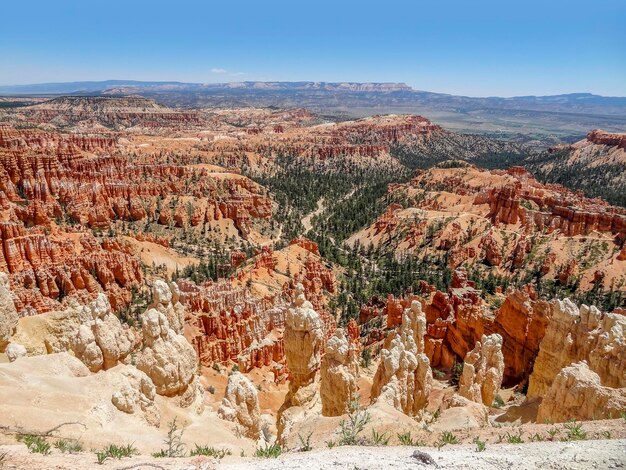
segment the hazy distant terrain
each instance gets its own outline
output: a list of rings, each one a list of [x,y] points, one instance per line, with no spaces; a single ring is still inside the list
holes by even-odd
[[[528,96],[508,98],[494,97],[476,98],[413,90],[409,86],[399,83],[336,83],[314,82],[250,82],[215,84],[204,84],[173,82],[144,82],[112,80],[99,82],[81,82],[10,86],[0,86],[0,95],[112,94],[135,94],[153,98],[168,106],[193,108],[212,107],[303,107],[336,119],[391,113],[413,113],[420,114],[452,130],[485,134],[489,136],[545,146],[553,143],[576,141],[592,129],[597,128],[618,132],[626,130],[626,97],[606,97],[584,93],[548,96]]]

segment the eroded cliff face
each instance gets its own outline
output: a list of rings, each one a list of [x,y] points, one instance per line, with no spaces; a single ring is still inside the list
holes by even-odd
[[[400,327],[398,332],[392,332],[388,335],[381,353],[381,360],[373,381],[371,394],[373,402],[381,400],[392,405],[406,414],[412,416],[418,416],[427,403],[432,386],[432,373],[428,358],[424,352],[424,336],[426,332],[426,317],[418,301],[414,301],[409,309],[405,309]]]
[[[548,393],[556,377],[562,369],[580,361],[586,361],[589,369],[598,375],[600,382],[603,386],[614,388],[626,388],[626,317],[620,314],[600,312],[597,308],[583,305],[580,308],[566,298],[564,301],[556,300],[551,302],[554,306],[551,317],[529,380],[528,398],[543,397]]]
[[[115,311],[124,307],[131,301],[131,288],[143,281],[139,261],[129,246],[118,239],[103,237],[97,232],[104,229],[110,234],[119,222],[137,222],[184,229],[199,227],[203,230],[229,222],[241,238],[248,238],[254,219],[268,219],[271,214],[271,201],[260,186],[239,174],[186,163],[167,164],[156,156],[143,159],[132,156],[114,137],[46,132],[34,129],[21,130],[0,126],[0,268],[9,274],[17,310],[22,314],[58,309],[62,298],[75,296],[85,303],[98,292],[105,291]]]
[[[301,238],[279,252],[266,247],[229,279],[197,285],[187,280],[178,281],[181,301],[189,312],[186,322],[188,326],[186,334],[194,346],[203,365],[211,366],[216,362],[224,364],[231,360],[237,362],[240,369],[244,373],[258,367],[275,366],[284,372],[276,376],[282,378],[287,373],[283,335],[287,308],[295,296],[295,286],[302,283],[305,295],[322,320],[324,339],[330,338],[336,329],[336,321],[327,308],[328,298],[336,292],[337,281],[331,269],[321,263],[316,244]],[[291,277],[284,274],[285,262],[292,272]]]
[[[58,125],[80,125],[85,121],[89,122],[92,127],[103,126],[113,127],[119,130],[127,128],[140,128],[145,131],[162,128],[175,129],[186,129],[199,127],[205,123],[203,116],[196,111],[181,111],[165,107],[148,98],[136,96],[64,96],[22,109],[19,114],[25,115],[29,122],[42,123],[52,122]]]

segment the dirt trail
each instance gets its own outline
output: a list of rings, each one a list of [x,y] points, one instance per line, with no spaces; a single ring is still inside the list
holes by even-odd
[[[301,222],[305,229],[304,234],[305,236],[312,228],[312,220],[316,215],[320,215],[325,209],[324,202],[324,198],[320,198],[317,202],[317,208],[313,211],[304,216],[301,220]]]

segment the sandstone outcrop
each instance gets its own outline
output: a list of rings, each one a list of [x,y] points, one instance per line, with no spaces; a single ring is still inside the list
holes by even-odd
[[[123,328],[118,318],[112,313],[110,304],[104,294],[99,294],[95,300],[75,313],[78,328],[75,334],[71,326],[69,332],[76,335],[70,338],[70,345],[76,356],[93,372],[103,369],[105,370],[113,367],[125,359],[130,352],[133,342],[133,338],[129,330]],[[52,347],[53,352],[59,352],[58,348]],[[60,344],[65,341],[61,337]]]
[[[167,283],[162,280],[158,279],[154,281],[152,288],[152,303],[149,308],[153,308],[164,314],[169,322],[170,328],[177,334],[183,334],[185,318],[185,308],[180,302],[180,291],[178,285],[173,282]]]
[[[18,322],[18,317],[10,290],[8,276],[4,273],[0,272],[0,352],[4,351],[8,345],[11,337],[15,332]]]
[[[324,337],[323,322],[310,303],[305,298],[303,285],[298,284],[295,289],[295,298],[292,305],[287,311],[285,322],[284,340],[286,360],[289,371],[289,388],[283,404],[278,412],[277,421],[278,439],[282,443],[290,432],[294,422],[299,421],[307,411],[303,408],[312,402],[318,391],[315,377],[320,367],[320,355]]]
[[[571,420],[584,420],[607,419],[619,417],[626,407],[626,387],[614,388],[602,385],[600,376],[589,368],[584,360],[564,368],[559,372],[546,392],[538,409],[537,422],[544,422],[548,420],[556,422],[563,422]]]
[[[568,299],[551,301],[554,308],[538,353],[529,381],[528,398],[543,397],[548,393],[556,377],[563,368],[580,361],[586,361],[589,369],[598,375],[602,386],[616,388],[626,388],[626,317],[616,313],[603,313],[596,308],[583,305],[579,308]]]
[[[323,336],[322,320],[312,307],[311,303],[306,300],[303,287],[300,283],[296,288],[296,296],[294,302],[287,312],[285,320],[284,342],[287,364],[290,372],[289,391],[287,399],[294,405],[300,405],[311,399],[312,392],[310,388],[320,367],[320,354],[322,346]]]
[[[496,333],[488,336],[483,335],[480,342],[477,342],[473,350],[466,355],[463,367],[463,371],[459,383],[459,394],[464,397],[475,402],[482,403],[486,406],[492,406],[494,400],[500,389],[504,372],[504,358],[502,352],[502,337]]]
[[[195,380],[197,369],[197,358],[193,348],[182,335],[177,334],[170,326],[166,316],[158,310],[151,308],[142,315],[142,326],[144,346],[143,350],[138,353],[136,359],[136,367],[147,375],[153,382],[159,395],[170,396],[183,395]]]
[[[402,322],[398,332],[391,332],[387,337],[381,353],[381,360],[375,375],[371,395],[373,401],[382,400],[411,416],[417,416],[427,404],[432,385],[432,374],[428,358],[424,353],[424,336],[426,332],[426,317],[419,302],[414,300],[409,308],[404,311]]]
[[[327,342],[325,348],[325,353],[321,361],[320,378],[320,394],[322,402],[322,415],[327,416],[340,416],[350,411],[350,404],[357,398],[358,360],[354,346],[345,335],[343,329],[339,328]]]
[[[119,410],[129,414],[141,413],[147,422],[154,426],[160,425],[160,412],[154,401],[156,396],[156,391],[155,386],[148,376],[134,367],[126,367],[120,368],[120,373],[124,380],[119,390],[114,392],[111,398],[113,405]]]
[[[260,436],[261,427],[259,402],[257,390],[253,383],[244,375],[237,371],[230,373],[224,397],[218,411],[218,415],[223,419],[235,422],[239,425],[244,428],[244,434],[251,439],[258,440]]]

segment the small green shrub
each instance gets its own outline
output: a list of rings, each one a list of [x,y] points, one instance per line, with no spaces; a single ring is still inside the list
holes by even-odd
[[[50,454],[50,444],[46,441],[44,437],[28,434],[21,434],[17,436],[17,440],[25,444],[31,453],[38,453],[44,455]]]
[[[522,432],[523,431],[519,430],[518,434],[511,434],[507,432],[506,437],[508,443],[513,444],[520,444],[524,442],[522,438]]]
[[[54,447],[63,453],[71,453],[69,454],[79,453],[83,451],[82,444],[78,441],[74,440],[60,439],[54,443]]]
[[[205,456],[217,458],[221,460],[223,458],[227,455],[232,455],[231,451],[227,449],[216,449],[213,447],[209,447],[208,445],[202,446],[195,444],[195,448],[190,452],[190,456]]]
[[[97,462],[101,465],[105,463],[106,460],[110,459],[121,459],[126,457],[130,457],[139,453],[137,448],[133,444],[129,444],[121,446],[115,444],[111,444],[100,451],[96,451]]]
[[[99,465],[103,465],[110,457],[107,451],[105,450],[101,450],[103,451],[96,451],[95,453],[97,458],[97,462]]]
[[[184,432],[184,428],[179,430],[176,421],[178,421],[175,417],[174,420],[168,423],[168,432],[164,442],[166,448],[154,454],[155,457],[168,457],[173,458],[184,457],[186,453],[185,450],[185,446],[182,441],[182,437]]]
[[[493,407],[497,408],[501,408],[506,405],[504,401],[500,395],[496,395],[496,396],[492,405]]]
[[[337,444],[334,440],[325,441],[328,448],[334,448]]]
[[[553,427],[548,430],[549,440],[553,441],[555,437],[559,432],[559,430],[555,427]]]
[[[457,437],[453,433],[449,431],[445,431],[440,435],[438,440],[435,444],[435,446],[439,449],[448,444],[453,445],[459,444],[460,442]]]
[[[456,362],[453,366],[452,368],[450,380],[450,385],[454,387],[454,388],[458,390],[459,381],[463,371],[463,363],[461,362]]]
[[[581,424],[574,421],[569,422],[564,424],[564,427],[566,431],[566,435],[564,439],[566,441],[570,441],[587,440],[587,433],[583,429]]]
[[[256,457],[267,458],[275,458],[279,457],[282,452],[281,446],[277,443],[272,444],[264,446],[265,447],[260,447],[256,449],[255,454]]]
[[[368,349],[363,349],[362,353],[361,354],[361,366],[366,369],[370,367],[371,361],[371,351]]]
[[[479,439],[479,437],[475,437],[473,441],[474,444],[476,444],[476,452],[482,452],[486,450],[486,442]]]
[[[414,440],[412,436],[410,431],[406,431],[408,432],[401,433],[397,433],[397,437],[399,442],[401,445],[409,446],[413,446],[424,445],[417,439]]]
[[[348,415],[348,420],[343,420],[340,422],[341,434],[338,445],[358,445],[364,443],[358,436],[364,429],[370,419],[370,416],[368,412],[360,409],[360,405],[358,399],[351,401],[350,408],[351,411]]]

